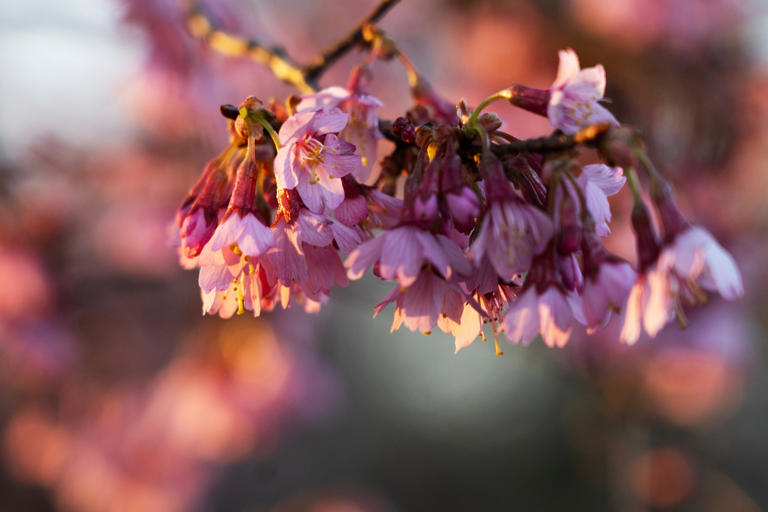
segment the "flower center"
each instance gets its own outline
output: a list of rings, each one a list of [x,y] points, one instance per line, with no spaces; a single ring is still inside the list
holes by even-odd
[[[324,156],[323,152],[325,147],[320,141],[310,136],[298,143],[299,158],[301,166],[307,166],[312,167],[319,162],[324,162]]]

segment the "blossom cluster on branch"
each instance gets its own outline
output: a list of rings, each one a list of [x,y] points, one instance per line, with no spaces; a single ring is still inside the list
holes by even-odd
[[[427,333],[436,327],[454,335],[457,351],[483,336],[483,324],[490,324],[499,354],[499,332],[511,342],[527,344],[540,335],[548,346],[564,346],[578,323],[591,332],[604,328],[615,314],[623,321],[621,340],[634,344],[643,330],[653,336],[674,317],[685,323],[683,306],[703,303],[711,291],[731,300],[743,294],[740,274],[731,256],[701,227],[692,226],[678,210],[669,187],[647,157],[637,133],[620,124],[602,104],[606,81],[602,65],[581,69],[574,50],[561,50],[558,74],[549,90],[514,85],[490,96],[472,110],[463,100],[456,105],[441,98],[398,52],[383,38],[374,40],[372,56],[400,57],[408,70],[415,106],[392,122],[378,118],[381,102],[369,93],[369,61],[355,68],[346,88],[334,86],[281,103],[248,97],[239,107],[225,106],[230,138],[228,146],[208,164],[178,211],[181,265],[198,269],[204,313],[223,317],[298,305],[313,313],[329,298],[332,288],[362,277],[368,270],[394,287],[375,309],[377,314],[390,303],[395,303],[393,331],[401,326]],[[638,268],[606,251],[601,239],[610,233],[611,215],[608,197],[619,192],[628,180],[635,201],[631,219],[637,238]],[[501,118],[485,109],[497,99],[548,118],[555,131],[549,137],[520,141],[502,130]],[[640,190],[639,170],[646,175],[651,198],[662,222],[658,235]],[[579,145],[592,146],[603,161],[581,166],[576,160]],[[380,159],[376,151],[382,138],[392,143],[392,150]]]

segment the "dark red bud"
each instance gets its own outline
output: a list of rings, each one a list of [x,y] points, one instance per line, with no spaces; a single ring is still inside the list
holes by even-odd
[[[413,126],[406,118],[402,117],[398,117],[393,123],[393,131],[396,136],[406,143],[413,143],[415,140],[415,130]]]
[[[674,200],[671,184],[664,183],[651,187],[651,197],[659,213],[664,231],[664,239],[668,241],[672,240],[677,235],[690,227],[689,223],[680,212]]]
[[[636,202],[633,208],[631,216],[632,225],[636,235],[636,244],[639,270],[643,272],[657,260],[660,250],[660,246],[656,232],[653,226],[649,210],[645,204],[641,202]]]
[[[512,95],[509,101],[513,105],[542,116],[547,116],[547,110],[550,99],[550,90],[545,90],[532,88],[521,85],[515,85],[511,87]]]

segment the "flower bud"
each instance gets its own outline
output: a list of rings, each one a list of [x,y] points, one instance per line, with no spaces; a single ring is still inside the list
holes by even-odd
[[[656,232],[653,226],[649,210],[645,204],[641,202],[636,202],[633,207],[631,217],[632,225],[636,235],[636,244],[639,270],[643,272],[657,260],[660,250],[660,246]]]
[[[393,123],[393,131],[396,136],[406,143],[414,143],[416,136],[415,130],[413,126],[406,118],[402,117],[398,117]]]

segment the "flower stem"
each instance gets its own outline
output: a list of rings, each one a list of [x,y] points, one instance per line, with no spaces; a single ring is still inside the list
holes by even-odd
[[[663,179],[653,163],[645,151],[641,147],[636,147],[632,149],[638,159],[643,165],[647,171],[652,191],[653,190],[658,190],[666,185],[666,181]]]
[[[585,225],[594,224],[594,220],[589,210],[583,189],[568,168],[567,168],[562,171],[567,177],[572,184],[578,197],[581,209],[581,217],[582,221]]]
[[[420,80],[419,75],[415,67],[408,57],[404,54],[398,50],[397,52],[397,56],[403,66],[408,74],[409,86],[413,88],[418,84]]]
[[[642,203],[642,198],[640,192],[640,187],[638,181],[638,177],[636,172],[634,168],[630,167],[626,170],[626,175],[628,183],[632,192],[633,198],[635,203]]]
[[[275,150],[280,150],[281,146],[278,135],[268,120],[263,117],[263,115],[256,114],[252,116],[255,120],[261,124],[270,136],[275,146]]]
[[[512,97],[512,93],[511,89],[507,88],[492,95],[484,99],[476,108],[472,113],[467,123],[468,124],[474,124],[477,120],[480,113],[483,109],[493,102],[500,99],[509,99]]]

